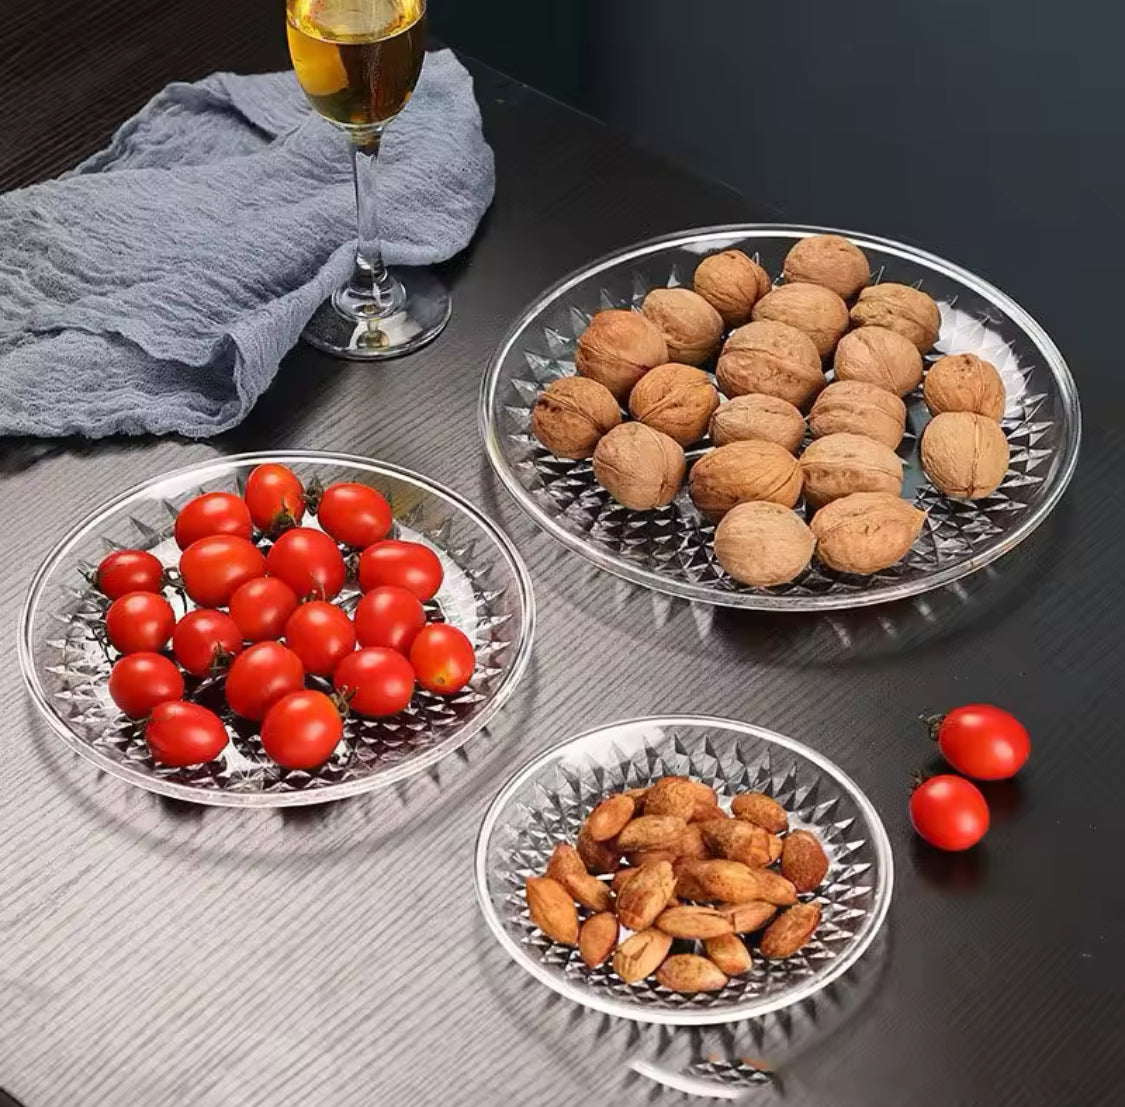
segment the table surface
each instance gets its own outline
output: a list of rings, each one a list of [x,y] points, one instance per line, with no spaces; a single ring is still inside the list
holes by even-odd
[[[592,257],[653,233],[761,215],[741,197],[641,152],[599,124],[490,71],[474,66],[487,134],[497,153],[498,195],[474,245],[449,271],[456,313],[440,341],[414,357],[375,367],[335,362],[300,347],[287,358],[276,383],[240,428],[205,444],[140,438],[91,444],[6,442],[0,452],[0,624],[11,645],[27,584],[41,558],[74,521],[110,495],[154,473],[224,453],[294,446],[365,454],[423,471],[476,501],[508,530],[531,567],[541,617],[533,667],[498,723],[464,752],[393,793],[307,810],[269,814],[176,806],[97,773],[53,738],[26,698],[11,647],[0,680],[0,1084],[30,1107],[204,1107],[637,1103],[678,1099],[659,1084],[730,1091],[751,1058],[777,1072],[749,1101],[864,1107],[879,1104],[1108,1105],[1122,1077],[1123,750],[1114,691],[1124,660],[1115,519],[1124,506],[1121,375],[1075,363],[1088,426],[1077,479],[1054,517],[1019,551],[956,588],[885,609],[820,618],[737,615],[666,599],[599,573],[535,528],[493,480],[476,435],[479,374],[510,321],[535,291]],[[476,827],[502,779],[536,750],[595,724],[657,711],[710,713],[752,720],[811,743],[853,775],[883,815],[896,852],[897,886],[885,940],[833,994],[766,1024],[708,1035],[640,1029],[577,1010],[537,986],[491,945],[473,898],[470,863]],[[0,50],[0,185],[13,188],[59,171],[103,144],[115,125],[169,79],[194,79],[215,68],[258,71],[286,65],[278,5],[107,0],[100,4],[30,0],[6,26]],[[1034,758],[1017,783],[989,789],[995,823],[985,845],[965,856],[935,855],[913,840],[905,811],[911,770],[932,759],[917,716],[974,700],[997,700],[1015,709],[1033,731]]]

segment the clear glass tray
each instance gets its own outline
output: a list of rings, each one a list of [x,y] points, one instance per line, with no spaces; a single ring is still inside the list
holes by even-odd
[[[925,252],[892,241],[840,231],[864,250],[872,266],[873,278],[920,286],[938,301],[943,319],[935,354],[970,351],[994,363],[1004,380],[1009,399],[1003,423],[1011,448],[1011,465],[1002,486],[989,498],[971,503],[947,499],[929,484],[918,459],[918,441],[929,416],[919,390],[907,398],[907,432],[899,451],[906,464],[903,494],[929,513],[923,531],[904,561],[869,578],[837,573],[815,563],[794,582],[770,590],[737,584],[718,566],[712,547],[714,528],[696,510],[684,488],[671,506],[641,513],[617,505],[595,481],[590,462],[558,459],[546,451],[530,433],[530,413],[538,395],[551,380],[574,373],[574,345],[594,312],[605,308],[637,306],[652,287],[690,285],[695,266],[704,255],[735,246],[758,258],[770,273],[779,276],[785,254],[798,238],[828,229],[777,225],[737,225],[690,231],[653,240],[603,258],[553,286],[523,313],[495,354],[483,381],[480,415],[482,433],[492,465],[512,495],[543,529],[600,567],[632,581],[686,599],[739,608],[786,610],[826,610],[882,603],[935,589],[977,570],[1015,547],[1042,522],[1061,496],[1076,466],[1080,436],[1080,413],[1076,388],[1061,354],[1035,320],[998,289],[968,271]],[[707,449],[705,442],[689,453],[689,462]]]
[[[343,798],[389,785],[421,771],[463,745],[493,717],[513,691],[529,660],[534,627],[534,609],[530,577],[512,543],[493,523],[457,494],[411,471],[349,455],[282,451],[222,458],[160,476],[120,495],[83,521],[55,547],[33,579],[23,613],[18,645],[21,670],[35,703],[55,732],[68,746],[110,774],[165,796],[212,805],[272,807],[310,804]],[[108,603],[87,579],[105,554],[115,548],[146,548],[169,567],[178,564],[179,551],[171,535],[175,514],[188,500],[206,490],[240,491],[254,466],[274,461],[289,465],[304,482],[354,481],[375,486],[393,504],[396,536],[430,545],[440,557],[446,577],[434,601],[445,620],[465,631],[477,649],[477,669],[469,685],[453,697],[440,697],[419,689],[407,710],[387,719],[348,718],[343,743],[324,766],[313,772],[283,770],[263,753],[255,724],[236,718],[226,707],[217,680],[188,680],[187,696],[220,711],[233,739],[219,759],[204,766],[176,769],[154,765],[143,738],[143,724],[131,722],[118,711],[107,691],[112,659],[95,634]],[[339,600],[350,610],[360,594],[350,578]],[[167,589],[178,617],[184,609],[184,599]],[[308,687],[329,685],[310,676]]]
[[[488,810],[478,837],[475,862],[476,890],[489,930],[515,961],[544,984],[572,1000],[605,1013],[644,1022],[689,1025],[726,1023],[764,1015],[811,997],[845,972],[866,950],[884,921],[893,887],[893,861],[888,838],[877,812],[855,783],[830,761],[798,742],[753,725],[705,716],[669,716],[633,720],[605,726],[561,743],[532,760],[503,787]],[[680,995],[649,980],[626,986],[607,965],[588,970],[575,949],[551,942],[530,922],[524,888],[527,876],[541,874],[557,841],[574,842],[581,823],[596,804],[610,792],[646,785],[668,774],[688,775],[715,788],[722,802],[738,791],[756,790],[772,795],[788,810],[791,828],[806,828],[819,835],[831,862],[828,875],[818,892],[800,897],[822,904],[822,919],[813,940],[796,955],[777,962],[754,955],[753,969],[714,994]]]

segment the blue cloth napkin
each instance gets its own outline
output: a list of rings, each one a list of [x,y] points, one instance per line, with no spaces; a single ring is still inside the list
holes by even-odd
[[[217,73],[196,84],[173,83],[119,129],[109,146],[62,178],[0,196],[0,434],[97,436],[146,432],[209,436],[239,423],[268,385],[314,310],[350,272],[354,251],[354,195],[346,139],[309,109],[292,73],[245,76]],[[483,138],[470,76],[449,51],[428,54],[414,96],[386,133],[379,158],[377,193],[385,261],[419,266],[448,259],[467,245],[494,195],[493,154]]]

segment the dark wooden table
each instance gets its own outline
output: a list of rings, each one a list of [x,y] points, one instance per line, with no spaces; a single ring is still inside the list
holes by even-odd
[[[10,647],[0,688],[0,1084],[30,1107],[321,1107],[662,1102],[658,1083],[732,1091],[749,1058],[777,1068],[778,1081],[749,1095],[799,1104],[1025,1107],[1119,1103],[1123,1045],[1122,884],[1125,752],[1116,697],[1125,658],[1119,540],[1124,497],[1122,379],[1075,365],[1089,427],[1076,483],[1050,522],[1018,552],[961,586],[914,603],[828,618],[740,616],[670,601],[598,573],[536,530],[492,480],[477,437],[479,374],[511,319],[537,289],[598,254],[656,232],[760,216],[750,202],[636,150],[598,124],[483,68],[475,67],[486,129],[497,155],[499,193],[474,246],[450,270],[456,314],[441,340],[416,356],[379,367],[341,364],[297,348],[244,426],[209,443],[138,439],[93,444],[5,442],[0,450],[0,625],[10,644],[32,571],[65,529],[108,496],[154,473],[226,452],[299,446],[366,454],[422,470],[477,501],[511,533],[534,574],[541,621],[535,660],[523,687],[490,734],[394,794],[275,815],[179,807],[105,777],[65,751],[32,712]],[[704,1038],[637,1029],[573,1009],[526,978],[490,943],[473,899],[470,864],[475,828],[502,778],[531,753],[584,727],[657,710],[727,713],[807,740],[853,774],[884,815],[899,869],[887,937],[840,989],[769,1024]],[[7,19],[0,49],[0,186],[21,186],[61,170],[104,143],[115,125],[170,79],[195,79],[214,69],[265,70],[286,65],[280,3],[27,0]],[[980,698],[1011,705],[1033,730],[1034,759],[1016,784],[990,789],[995,825],[985,845],[967,856],[937,856],[915,843],[905,813],[910,771],[931,757],[916,716]]]

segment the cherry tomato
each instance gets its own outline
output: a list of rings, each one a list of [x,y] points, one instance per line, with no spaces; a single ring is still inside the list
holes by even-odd
[[[339,482],[331,485],[322,494],[317,510],[318,518],[323,529],[336,540],[346,545],[362,549],[385,538],[393,524],[393,515],[389,503],[374,489],[364,484]]]
[[[299,602],[297,595],[289,585],[278,577],[259,577],[241,584],[231,596],[229,607],[231,617],[237,625],[242,637],[251,642],[280,639],[284,633],[286,622],[296,609]]]
[[[327,761],[343,736],[343,720],[334,702],[323,692],[310,690],[290,693],[276,702],[266,714],[261,730],[261,738],[264,749],[273,760],[288,769],[313,769]]]
[[[265,558],[253,544],[245,539],[229,535],[217,535],[199,539],[182,553],[179,564],[180,573],[189,596],[201,606],[212,608],[226,606],[235,590],[246,581],[265,574]]]
[[[355,649],[356,637],[352,622],[341,608],[325,601],[312,601],[299,606],[290,617],[285,628],[286,644],[300,659],[307,672],[323,676],[331,675],[341,660]]]
[[[912,824],[921,837],[934,846],[947,851],[958,851],[968,849],[978,843],[988,830],[990,818],[988,806],[981,792],[969,780],[950,774],[934,776],[920,784],[911,795],[909,806]]]
[[[126,594],[113,601],[106,614],[105,621],[107,635],[112,645],[124,654],[140,652],[157,652],[165,646],[172,634],[176,621],[173,610],[167,600],[161,595],[144,591],[139,591]]]
[[[218,756],[228,743],[228,734],[220,718],[210,710],[194,703],[179,701],[169,701],[157,705],[152,711],[145,730],[145,738],[154,760],[168,766],[184,766],[207,762]]]
[[[333,676],[334,688],[347,698],[349,707],[360,715],[377,717],[396,714],[408,706],[414,691],[414,672],[406,658],[396,651],[378,647],[369,647],[351,653],[340,662]]]
[[[164,583],[164,569],[160,561],[153,555],[145,551],[135,550],[118,550],[109,554],[100,562],[95,575],[95,586],[105,595],[112,600],[131,592],[146,592],[159,593]]]
[[[228,704],[239,716],[256,721],[261,720],[272,705],[283,696],[302,689],[304,685],[304,671],[299,657],[291,650],[276,642],[262,642],[249,647],[235,658],[226,676],[225,691]]]
[[[176,660],[184,670],[193,675],[203,677],[211,675],[243,650],[242,634],[232,618],[223,612],[206,609],[196,609],[183,617],[176,625],[172,635],[172,647]]]
[[[978,704],[959,707],[947,714],[937,727],[936,738],[943,756],[955,769],[969,777],[982,780],[998,780],[1013,777],[1022,767],[1030,755],[1030,740],[1027,730],[1014,716],[996,706]]]
[[[383,586],[366,593],[359,602],[354,613],[356,636],[362,647],[376,646],[390,648],[407,656],[415,638],[426,624],[426,616],[421,603],[413,592],[397,586]]]
[[[430,548],[418,543],[396,540],[386,540],[368,547],[361,554],[358,568],[360,588],[365,592],[384,585],[391,585],[406,588],[424,602],[432,598],[441,586],[443,571],[438,557]]]
[[[158,705],[167,701],[182,699],[185,685],[180,671],[172,661],[160,654],[148,652],[130,654],[120,659],[111,671],[108,683],[109,692],[116,705],[130,718],[139,719],[145,717]]]
[[[338,594],[345,582],[346,570],[343,558],[334,540],[322,531],[302,527],[286,531],[278,538],[267,555],[266,563],[269,574],[284,580],[300,598],[314,597],[323,600],[330,600]]]
[[[268,533],[274,533],[286,527],[299,524],[304,515],[306,503],[304,489],[300,481],[288,467],[278,464],[263,464],[256,467],[248,477],[244,493],[244,497],[254,525]]]
[[[177,515],[174,527],[174,537],[180,549],[184,550],[198,539],[220,534],[234,535],[248,540],[252,538],[253,528],[249,510],[241,497],[227,492],[210,492],[197,497],[184,506]]]
[[[442,623],[426,626],[414,640],[408,654],[419,683],[429,690],[439,694],[450,694],[464,687],[472,677],[475,667],[475,654],[472,644],[465,634],[455,627]]]

